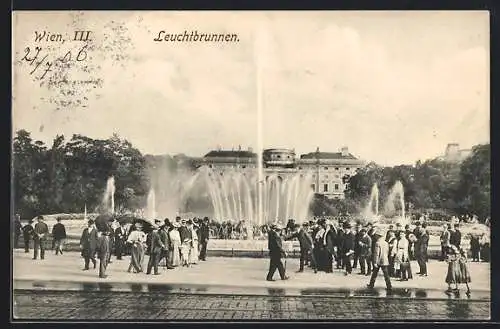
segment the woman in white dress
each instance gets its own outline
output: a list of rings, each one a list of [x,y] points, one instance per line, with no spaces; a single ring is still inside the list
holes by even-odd
[[[192,242],[189,255],[189,263],[192,264],[197,264],[199,254],[198,249],[198,237],[197,226],[191,223],[190,227],[192,235]]]
[[[127,240],[128,243],[131,244],[131,261],[127,272],[131,272],[133,268],[135,274],[136,273],[143,272],[143,263],[145,251],[146,238],[147,238],[146,234],[142,230],[142,224],[136,222],[135,226],[135,230],[131,232]]]
[[[170,230],[169,235],[172,246],[171,250],[169,251],[170,255],[170,259],[172,260],[172,266],[176,267],[180,265],[180,254],[181,240],[180,235],[178,229],[179,225],[177,223],[173,223],[173,228]]]

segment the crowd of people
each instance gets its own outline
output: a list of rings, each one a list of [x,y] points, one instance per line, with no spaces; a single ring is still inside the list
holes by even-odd
[[[266,280],[273,281],[275,270],[279,272],[281,279],[288,280],[282,260],[286,255],[282,242],[297,239],[300,246],[300,256],[298,272],[303,272],[307,265],[316,273],[320,271],[332,274],[335,268],[342,271],[346,277],[352,274],[354,269],[360,268],[358,274],[371,277],[368,286],[372,288],[380,270],[382,271],[388,291],[392,288],[391,280],[409,281],[414,276],[410,260],[416,260],[418,265],[417,275],[427,276],[429,233],[425,222],[417,221],[414,229],[409,225],[389,225],[387,231],[383,232],[377,224],[368,223],[363,225],[359,222],[354,224],[348,219],[336,221],[320,218],[299,225],[290,219],[284,228],[278,224],[258,226],[256,231],[268,239],[270,266]],[[208,239],[219,236],[214,233],[214,226],[226,234],[233,236],[237,233],[243,235],[248,228],[243,221],[235,225],[228,222],[215,225],[207,218],[183,219],[177,216],[174,221],[156,219],[146,232],[144,228],[145,221],[139,221],[132,224],[118,221],[112,218],[105,222],[90,219],[80,238],[80,247],[85,271],[90,270],[90,263],[95,269],[99,259],[99,278],[105,278],[108,264],[113,262],[113,254],[119,261],[126,255],[130,255],[130,262],[128,272],[159,275],[158,268],[162,262],[167,269],[173,269],[177,267],[189,267],[206,260]],[[467,253],[462,247],[462,236],[459,223],[444,225],[440,238],[441,244],[441,254],[440,261],[448,261],[448,271],[445,281],[449,286],[449,292],[458,289],[458,284],[467,284],[467,293],[471,293],[468,284],[471,280],[467,267]],[[29,252],[30,240],[33,240],[34,251],[33,259],[45,259],[46,240],[52,236],[52,248],[56,255],[63,254],[66,231],[59,217],[51,232],[41,215],[23,227],[17,214],[14,223],[14,246],[17,247],[21,235],[23,236],[25,252]],[[470,235],[470,248],[473,262],[484,260],[489,262],[489,235]],[[144,264],[145,254],[150,255],[148,263]]]
[[[417,222],[415,228],[411,229],[410,224],[403,227],[399,224],[389,226],[388,230],[384,232],[378,227],[370,223],[365,225],[357,224],[353,226],[349,221],[337,223],[323,219],[298,225],[291,219],[284,228],[277,224],[272,225],[268,237],[268,247],[270,251],[270,264],[267,280],[274,281],[273,276],[277,269],[282,280],[288,280],[282,259],[286,257],[286,253],[282,245],[283,240],[298,239],[300,246],[300,259],[298,272],[303,272],[305,265],[309,265],[315,273],[321,271],[332,273],[334,267],[343,271],[345,276],[349,276],[359,266],[360,270],[359,274],[371,277],[367,288],[373,288],[379,272],[382,271],[388,292],[392,290],[391,280],[407,281],[413,279],[411,260],[417,260],[419,270],[416,274],[422,276],[429,276],[427,268],[429,235],[426,223]],[[448,292],[458,291],[458,285],[464,283],[467,287],[467,295],[471,294],[468,284],[472,281],[466,265],[467,261],[466,253],[461,246],[460,232],[457,225],[451,231],[450,238],[443,242],[443,260],[447,261],[449,265],[445,281],[449,287]],[[455,289],[451,288],[451,284],[455,284]]]

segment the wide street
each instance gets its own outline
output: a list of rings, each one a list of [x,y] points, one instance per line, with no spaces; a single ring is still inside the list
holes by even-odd
[[[268,282],[264,280],[268,265],[267,259],[213,257],[190,268],[162,269],[159,276],[127,273],[129,258],[119,261],[113,259],[108,269],[108,279],[98,279],[97,270],[82,271],[83,260],[78,253],[70,252],[58,257],[49,251],[45,260],[31,260],[32,253],[27,254],[18,249],[14,253],[13,271],[14,279],[14,316],[18,319],[94,319],[102,320],[141,319],[185,320],[222,319],[354,319],[362,320],[379,319],[401,320],[406,319],[452,320],[461,319],[488,319],[490,315],[489,263],[469,263],[472,280],[472,294],[469,299],[462,288],[459,295],[446,295],[444,281],[447,263],[430,260],[428,277],[418,277],[406,282],[393,281],[393,294],[387,296],[382,275],[377,280],[374,291],[366,289],[368,278],[357,274],[358,270],[346,277],[338,270],[331,274],[321,273],[314,274],[309,268],[303,273],[294,273],[298,266],[298,259],[287,259],[287,270],[292,279],[285,281]],[[417,271],[417,264],[412,263],[413,271]]]

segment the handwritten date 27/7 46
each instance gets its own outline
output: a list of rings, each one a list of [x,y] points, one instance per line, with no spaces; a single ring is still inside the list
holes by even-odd
[[[56,61],[59,61],[63,64],[67,64],[73,61],[81,62],[86,60],[88,55],[87,52],[87,45],[84,45],[76,52],[69,50],[65,55],[54,60],[49,60],[49,54],[44,55],[42,47],[37,46],[33,49],[27,46],[24,50],[25,54],[21,60],[30,63],[28,64],[34,68],[30,71],[30,75],[34,75],[36,72],[40,72],[39,80],[44,79],[47,74],[52,71],[53,66]]]

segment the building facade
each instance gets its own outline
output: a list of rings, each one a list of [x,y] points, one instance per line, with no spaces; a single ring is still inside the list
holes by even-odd
[[[358,169],[364,166],[365,162],[350,154],[347,147],[343,147],[339,152],[321,152],[318,147],[317,151],[297,156],[293,149],[285,149],[279,148],[265,149],[262,154],[262,164],[264,175],[268,177],[273,174],[277,174],[279,178],[284,179],[288,176],[299,174],[309,174],[312,178],[312,182],[311,187],[315,193],[320,194],[333,199],[340,199],[344,198],[344,192],[346,188],[347,179],[356,173]],[[198,160],[198,166],[206,166],[210,168],[217,174],[223,175],[226,170],[241,170],[243,174],[257,171],[258,156],[251,149],[245,150],[237,149],[239,150],[214,150],[209,152],[202,158]]]
[[[471,156],[472,150],[470,149],[461,149],[458,143],[449,143],[446,148],[444,155],[439,158],[442,160],[448,162],[461,162],[466,159],[470,154]]]

